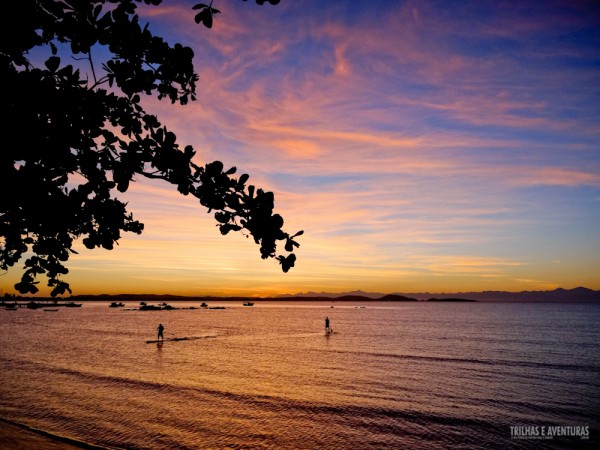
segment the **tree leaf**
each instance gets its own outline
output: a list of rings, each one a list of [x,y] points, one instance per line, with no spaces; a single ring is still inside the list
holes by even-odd
[[[46,60],[45,65],[49,70],[50,72],[55,73],[58,68],[60,64],[60,58],[56,56],[52,56]]]
[[[203,14],[202,22],[204,26],[208,28],[212,28],[213,20],[213,19],[210,9],[205,9],[207,10],[204,10],[202,14]]]

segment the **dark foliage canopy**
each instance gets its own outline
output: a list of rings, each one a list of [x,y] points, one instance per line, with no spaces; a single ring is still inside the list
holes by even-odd
[[[21,0],[3,3],[0,30],[0,95],[2,107],[0,165],[0,269],[6,271],[25,257],[22,280],[14,286],[22,294],[37,293],[37,276],[46,276],[53,297],[72,290],[61,277],[68,273],[66,265],[78,238],[89,249],[97,248],[112,249],[124,232],[142,233],[144,225],[135,219],[117,195],[128,190],[130,183],[140,176],[170,182],[183,195],[193,195],[215,218],[222,235],[236,230],[254,238],[263,259],[276,258],[285,273],[295,264],[294,248],[300,245],[293,239],[303,232],[290,235],[282,230],[283,218],[274,212],[274,194],[247,184],[247,173],[235,178],[236,168],[225,169],[219,160],[198,166],[193,160],[195,152],[191,145],[180,147],[175,134],[142,108],[140,95],[148,95],[183,105],[196,100],[195,91],[198,77],[194,70],[192,49],[178,43],[171,45],[140,23],[135,9],[142,3],[147,7],[160,4],[161,0]],[[190,18],[210,29],[213,15],[219,13],[211,4],[190,5]],[[276,255],[277,241],[283,241],[287,255]],[[98,54],[108,54],[99,65],[93,56]]]

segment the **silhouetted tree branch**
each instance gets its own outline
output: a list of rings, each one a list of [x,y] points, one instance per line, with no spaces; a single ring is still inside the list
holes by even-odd
[[[14,286],[22,294],[37,293],[37,275],[46,275],[54,297],[71,291],[68,283],[60,278],[69,272],[66,266],[75,240],[81,238],[85,247],[112,249],[124,232],[142,233],[144,225],[135,219],[116,195],[126,191],[137,176],[164,180],[174,185],[181,194],[194,196],[214,215],[221,233],[240,231],[252,236],[260,248],[261,258],[276,258],[286,273],[294,264],[295,236],[282,231],[283,219],[274,212],[274,194],[247,184],[247,173],[235,178],[236,168],[225,169],[219,160],[201,166],[193,162],[195,151],[189,144],[181,148],[174,133],[140,105],[140,95],[149,95],[183,105],[196,100],[197,75],[194,70],[192,49],[177,43],[172,46],[140,24],[136,11],[138,4],[159,5],[162,0],[20,0],[3,4],[2,25],[0,40],[0,73],[3,113],[0,161],[0,268],[6,271],[26,255],[22,280]],[[210,28],[215,10],[211,5],[194,5],[196,22]],[[108,53],[101,65],[103,73],[97,73],[91,50],[95,55]],[[276,254],[278,241],[285,241],[286,256]],[[90,76],[72,62],[89,65]]]

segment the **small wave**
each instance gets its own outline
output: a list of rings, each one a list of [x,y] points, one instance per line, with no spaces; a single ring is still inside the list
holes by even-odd
[[[0,417],[0,422],[8,424],[48,438],[54,441],[90,450],[116,450],[111,447],[99,446],[80,440],[75,439],[30,426],[25,424]]]
[[[465,358],[445,356],[412,355],[388,353],[370,352],[343,350],[333,350],[333,352],[341,354],[352,354],[385,358],[419,361],[441,362],[442,363],[453,362],[463,364],[481,365],[490,366],[502,366],[526,368],[532,368],[553,369],[573,371],[595,372],[599,370],[600,366],[596,364],[553,363],[532,361],[494,359]]]

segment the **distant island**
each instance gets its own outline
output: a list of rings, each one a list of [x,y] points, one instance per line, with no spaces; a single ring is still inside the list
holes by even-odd
[[[325,301],[368,302],[372,301],[395,302],[561,302],[565,303],[588,302],[600,302],[600,291],[580,287],[569,290],[561,288],[549,291],[523,291],[519,292],[495,291],[444,293],[405,293],[381,294],[358,291],[343,293],[305,293],[284,295],[273,297],[214,296],[186,296],[163,294],[127,294],[75,295],[66,298],[71,301],[105,301],[109,302],[124,301],[137,301],[156,302],[179,301],[213,302],[217,301],[246,302],[250,300],[254,302],[267,301]],[[4,295],[3,303],[9,301],[34,299],[36,300],[63,301],[66,299],[57,299],[37,297],[23,297],[12,295]]]

